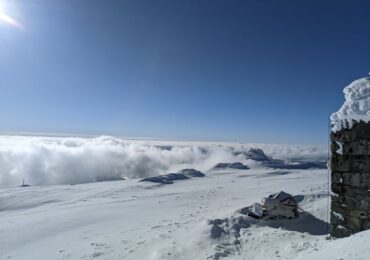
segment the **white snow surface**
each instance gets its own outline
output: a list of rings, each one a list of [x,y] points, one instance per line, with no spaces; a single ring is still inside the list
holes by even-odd
[[[237,162],[248,163],[245,153],[251,148],[261,148],[269,156],[277,159],[290,160],[296,159],[325,160],[327,155],[325,146],[299,145],[284,145],[241,143],[219,143],[172,141],[140,140],[129,140],[108,136],[102,136],[93,138],[69,137],[16,136],[0,136],[0,188],[14,187],[20,185],[24,177],[26,183],[33,186],[40,185],[75,184],[94,182],[99,179],[106,180],[122,177],[129,179],[140,178],[173,172],[186,168],[195,168],[202,171],[207,171],[218,163],[230,163]]]
[[[363,232],[346,239],[327,240],[328,198],[328,173],[326,169],[273,169],[246,158],[245,152],[252,147],[262,148],[270,158],[288,160],[295,159],[313,161],[326,158],[326,148],[316,146],[187,142],[144,140],[126,140],[107,136],[91,138],[0,136],[0,234],[0,259],[24,260],[33,259],[83,259],[167,260],[236,259],[264,260],[269,259],[368,259],[370,252],[370,232]],[[218,239],[211,238],[209,221],[217,219],[238,219],[241,215],[238,210],[254,203],[271,194],[282,190],[296,196],[303,211],[298,219],[265,222],[251,221],[249,226],[241,228],[237,238],[234,233],[225,233]],[[140,178],[183,169],[191,167],[204,171],[205,177],[195,177],[165,185],[147,182],[139,182]],[[243,170],[229,168],[212,170],[213,166],[219,162],[245,162],[251,169]],[[123,175],[129,179],[120,181],[94,182],[95,178],[103,176],[108,178]],[[21,183],[23,176],[32,187],[13,187]]]
[[[363,232],[348,238],[335,240],[326,240],[326,230],[328,198],[327,170],[290,170],[284,171],[261,168],[246,170],[208,171],[205,177],[181,181],[168,185],[139,182],[133,179],[129,180],[84,184],[2,189],[0,193],[0,259],[24,260],[33,259],[97,259],[158,260],[215,259],[216,252],[229,252],[226,256],[219,259],[251,259],[255,260],[276,259],[341,259],[366,260],[370,253],[370,231]],[[278,220],[271,225],[255,222],[249,227],[240,229],[239,244],[233,244],[234,238],[225,234],[219,239],[210,238],[210,226],[207,220],[235,216],[237,210],[260,200],[270,194],[282,190],[301,197],[299,205],[306,213],[302,214],[302,218],[291,220]]]
[[[370,77],[366,77],[357,80],[353,82],[349,86],[345,87],[343,91],[345,95],[345,101],[341,108],[336,112],[331,115],[331,119],[332,131],[335,132],[339,131],[343,128],[350,128],[353,126],[353,122],[357,122],[361,121],[368,122],[370,121]]]

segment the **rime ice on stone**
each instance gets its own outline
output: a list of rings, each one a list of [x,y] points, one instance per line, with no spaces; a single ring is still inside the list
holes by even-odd
[[[370,228],[370,78],[364,78],[355,81],[345,88],[344,91],[346,101],[337,113],[332,114],[331,119],[332,124],[331,143],[331,158],[330,162],[331,174],[331,188],[332,192],[331,201],[331,235],[334,237],[344,237]]]
[[[364,121],[365,122],[370,122],[370,78],[367,77],[356,80],[346,87],[345,87],[343,91],[345,95],[345,101],[341,108],[340,108],[338,112],[332,114],[330,118],[332,126],[332,131],[335,132],[339,131],[343,128],[351,128],[354,122]]]

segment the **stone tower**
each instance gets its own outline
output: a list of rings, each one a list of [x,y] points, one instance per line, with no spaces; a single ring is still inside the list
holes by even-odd
[[[364,78],[355,81],[344,89],[346,101],[338,112],[334,113],[331,117],[332,130],[331,135],[331,159],[330,163],[331,175],[331,188],[332,192],[331,201],[331,235],[334,237],[344,237],[363,230],[370,229],[370,78]]]

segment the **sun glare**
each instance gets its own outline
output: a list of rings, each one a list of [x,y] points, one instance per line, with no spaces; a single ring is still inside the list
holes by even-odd
[[[21,25],[16,19],[7,14],[6,10],[5,9],[1,3],[0,4],[0,23],[4,23],[11,26],[15,27],[19,29],[21,29],[22,26]]]

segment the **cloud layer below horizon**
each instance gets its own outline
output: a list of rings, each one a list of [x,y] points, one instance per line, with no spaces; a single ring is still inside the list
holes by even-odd
[[[290,145],[248,144],[188,142],[164,141],[130,140],[106,136],[91,138],[47,137],[19,136],[0,136],[0,188],[13,187],[21,184],[23,177],[31,186],[40,185],[75,184],[93,182],[97,180],[112,179],[122,176],[128,178],[139,178],[174,172],[186,168],[195,168],[202,171],[207,171],[216,164],[222,162],[247,162],[243,154],[234,155],[238,152],[244,152],[253,147],[262,148],[269,157],[286,160],[326,160],[327,152],[325,146]]]

